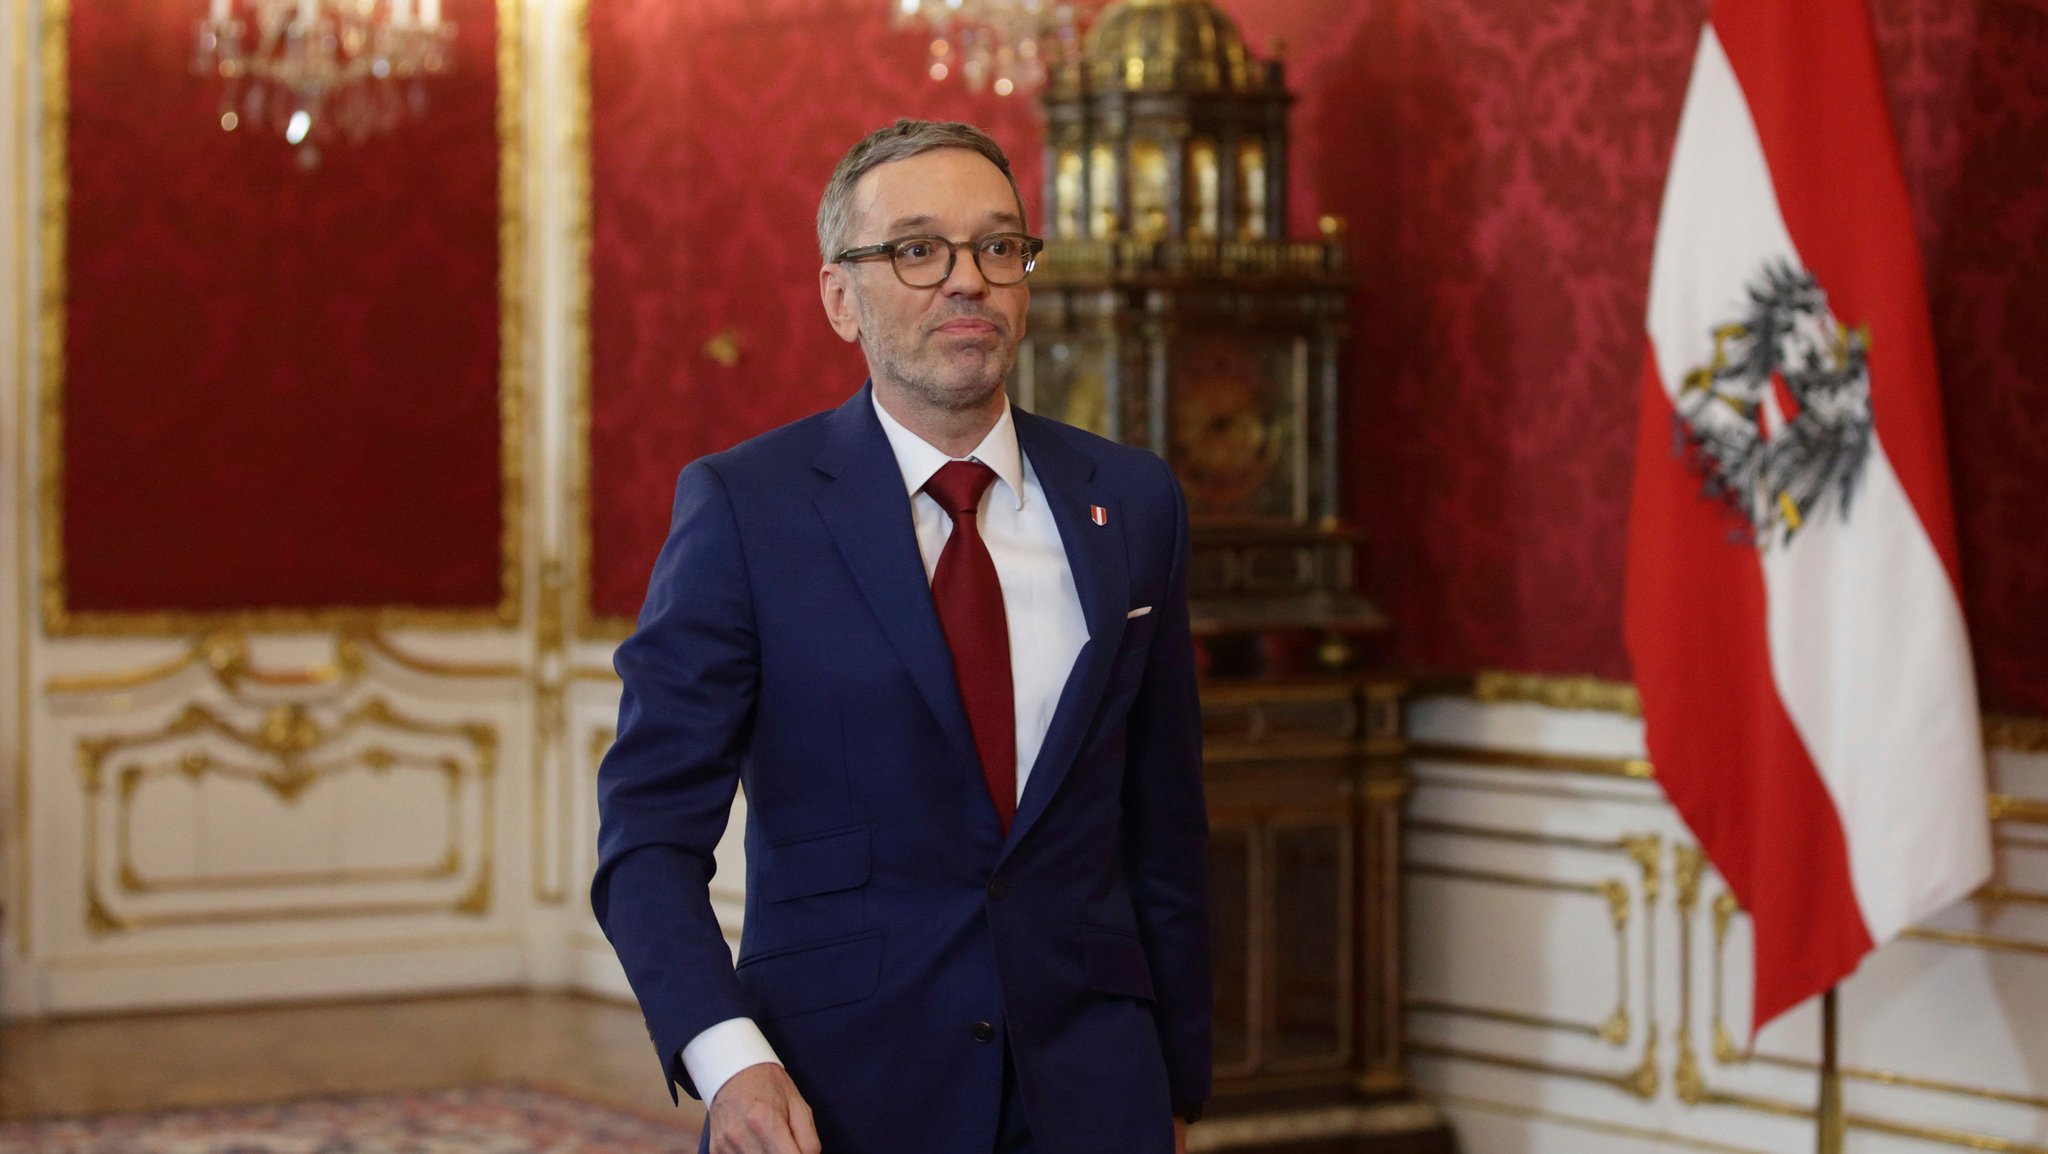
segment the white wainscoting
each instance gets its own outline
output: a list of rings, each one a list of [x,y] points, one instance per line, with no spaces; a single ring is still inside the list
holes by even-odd
[[[1810,1152],[1820,1028],[1816,1003],[1766,1029],[1747,1053],[1750,957],[1747,921],[1644,772],[1640,721],[1618,714],[1442,697],[1419,700],[1409,710],[1415,779],[1405,853],[1409,934],[1407,1027],[1419,1084],[1446,1108],[1471,1154],[1713,1150]],[[1850,1149],[1858,1154],[1930,1154],[1945,1150],[2048,1151],[2048,825],[2031,809],[1999,823],[1999,889],[1947,911],[1875,954],[1841,990],[1842,1047]],[[2020,800],[2048,798],[2048,756],[1993,750],[1993,790]]]

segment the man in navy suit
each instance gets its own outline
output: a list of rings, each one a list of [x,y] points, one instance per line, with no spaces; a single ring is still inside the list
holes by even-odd
[[[636,631],[615,657],[624,684],[617,740],[600,769],[600,859],[592,900],[644,1010],[666,1077],[710,1103],[704,1149],[751,1154],[1164,1154],[1179,1150],[1209,1091],[1211,1006],[1198,705],[1187,599],[1188,528],[1181,490],[1160,458],[1012,408],[1003,388],[1025,328],[1033,239],[1005,155],[986,134],[963,124],[902,121],[859,142],[840,163],[820,203],[821,295],[830,324],[865,353],[871,382],[843,404],[687,466]],[[706,890],[737,783],[746,786],[746,916],[735,967]]]

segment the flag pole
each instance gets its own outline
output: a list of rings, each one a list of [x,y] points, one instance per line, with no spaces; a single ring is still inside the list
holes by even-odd
[[[1817,1113],[1817,1154],[1843,1154],[1846,1128],[1840,1071],[1838,1063],[1839,1045],[1839,1023],[1838,986],[1830,986],[1822,996],[1822,1031],[1819,1094]]]

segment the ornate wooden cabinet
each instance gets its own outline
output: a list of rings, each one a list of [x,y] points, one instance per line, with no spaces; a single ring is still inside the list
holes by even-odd
[[[1400,806],[1408,785],[1400,704],[1405,685],[1388,679],[1334,676],[1299,679],[1209,679],[1203,693],[1208,797],[1211,817],[1210,878],[1216,975],[1216,1098],[1207,1127],[1231,1149],[1287,1151],[1448,1151],[1449,1138],[1436,1111],[1414,1098],[1403,1058],[1401,1036]]]
[[[1216,963],[1216,1097],[1198,1134],[1205,1149],[1311,1152],[1449,1150],[1440,1116],[1411,1093],[1400,1042],[1399,804],[1406,786],[1398,683],[1348,672],[1355,637],[1384,628],[1383,617],[1353,589],[1355,536],[1338,518],[1340,355],[1351,287],[1337,227],[1312,240],[1285,240],[1288,102],[1281,65],[1251,57],[1230,19],[1207,0],[1121,0],[1100,14],[1079,57],[1058,63],[1047,86],[1044,200],[1051,242],[1034,279],[1033,325],[1020,357],[1014,392],[1023,406],[1159,452],[1173,463],[1190,500],[1195,628],[1202,646]]]

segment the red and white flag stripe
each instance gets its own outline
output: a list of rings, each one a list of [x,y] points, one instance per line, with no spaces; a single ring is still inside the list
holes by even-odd
[[[1864,0],[1717,0],[1701,37],[1669,172],[1653,261],[1646,364],[1630,540],[1627,637],[1646,720],[1649,751],[1665,790],[1754,920],[1755,1028],[1847,976],[1869,950],[1970,891],[1988,875],[1990,854],[1980,727],[1960,600],[1932,338],[1908,201]],[[1847,507],[1823,506],[1788,540],[1774,530],[1752,539],[1729,507],[1705,494],[1697,464],[1674,450],[1674,423],[1687,375],[1715,362],[1718,331],[1744,315],[1760,273],[1780,261],[1811,275],[1846,329],[1867,326],[1872,444]],[[1789,398],[1781,376],[1764,397],[1759,425],[1767,437],[1785,426]]]

